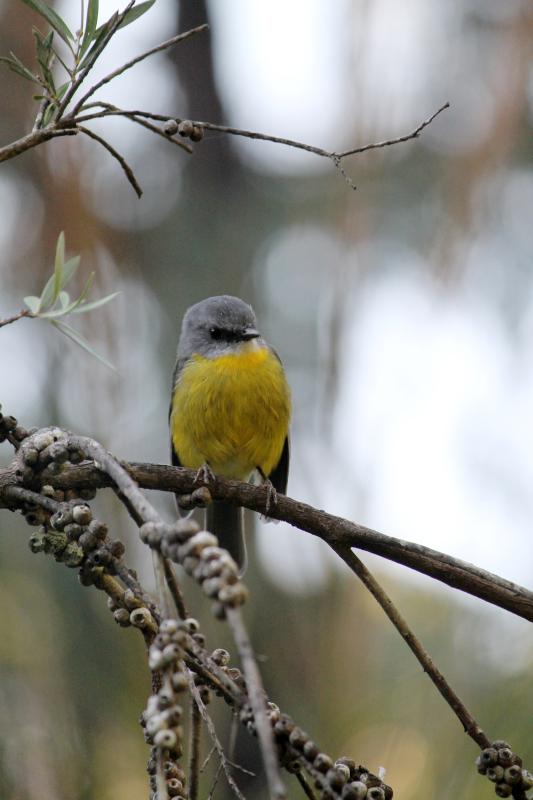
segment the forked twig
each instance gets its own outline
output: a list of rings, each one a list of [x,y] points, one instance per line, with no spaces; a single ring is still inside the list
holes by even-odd
[[[454,712],[463,725],[465,731],[482,749],[490,746],[489,740],[475,719],[451,687],[410,627],[381,586],[363,563],[351,549],[342,547],[332,547],[335,551],[358,577],[375,598],[426,672],[446,702]]]

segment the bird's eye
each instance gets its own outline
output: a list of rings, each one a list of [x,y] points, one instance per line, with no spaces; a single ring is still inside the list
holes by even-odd
[[[224,332],[223,330],[219,328],[214,327],[209,330],[212,339],[217,340],[219,340],[223,338]]]

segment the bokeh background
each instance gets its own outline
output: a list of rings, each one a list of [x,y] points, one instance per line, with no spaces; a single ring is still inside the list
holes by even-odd
[[[1,330],[0,402],[26,426],[56,424],[94,436],[122,459],[168,462],[167,417],[170,377],[180,320],[189,304],[215,293],[234,293],[254,304],[263,331],[282,356],[294,394],[290,495],[388,533],[441,549],[529,586],[532,574],[533,462],[533,167],[533,12],[528,0],[405,0],[272,1],[267,3],[158,0],[141,22],[120,32],[94,72],[95,78],[179,31],[208,20],[212,32],[144,62],[101,92],[99,97],[120,105],[250,128],[337,149],[408,133],[448,99],[452,105],[415,141],[348,159],[343,165],[358,187],[354,193],[328,161],[280,146],[208,134],[191,157],[126,121],[108,120],[95,125],[130,161],[145,192],[138,201],[115,162],[93,140],[60,139],[2,165],[0,172],[0,317],[17,312],[25,295],[38,293],[51,267],[57,234],[64,229],[69,253],[82,253],[79,280],[95,269],[95,296],[121,290],[115,302],[74,322],[95,347],[118,367],[115,375],[41,321],[24,320]],[[490,797],[492,789],[473,767],[476,750],[379,608],[320,542],[285,525],[262,525],[250,517],[249,622],[269,692],[331,755],[349,755],[375,771],[382,767],[401,800]],[[145,748],[137,721],[150,685],[140,636],[116,627],[101,595],[81,588],[74,574],[27,549],[28,529],[5,511],[0,518],[0,796],[11,800],[129,800],[146,797]],[[490,737],[506,738],[531,765],[533,645],[528,623],[382,560],[363,555]],[[0,94],[0,138],[5,144],[30,130],[35,111],[31,85],[4,69]],[[0,50],[33,64],[31,25],[43,23],[20,1],[0,1]],[[115,499],[104,491],[96,502],[148,586],[152,584],[150,560]],[[223,626],[212,621],[201,598],[187,585],[190,601],[214,645],[229,644]],[[255,772],[261,771],[254,744],[240,733],[235,758]],[[246,796],[264,798],[263,780],[236,774]],[[79,4],[64,0],[54,6],[76,28]],[[226,709],[212,707],[223,739],[229,734]],[[116,0],[100,0],[102,19],[116,9]],[[168,496],[155,498],[166,515],[174,512]],[[229,797],[222,778],[215,797]],[[288,780],[292,798],[301,791]]]

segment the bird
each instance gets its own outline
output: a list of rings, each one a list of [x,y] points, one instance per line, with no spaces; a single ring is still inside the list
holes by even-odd
[[[190,307],[183,317],[173,377],[169,417],[172,464],[197,470],[197,482],[208,483],[213,475],[247,482],[256,474],[267,488],[266,510],[279,493],[286,494],[290,457],[289,428],[291,413],[291,394],[281,360],[260,334],[253,308],[240,298],[228,295],[208,297]],[[206,528],[218,538],[220,546],[228,550],[243,572],[246,560],[243,508],[215,499],[206,508]]]

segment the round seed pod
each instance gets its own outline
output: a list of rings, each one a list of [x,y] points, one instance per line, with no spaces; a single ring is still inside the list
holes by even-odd
[[[174,663],[180,656],[180,649],[178,645],[174,643],[170,643],[163,649],[162,654],[163,662],[167,665]]]
[[[40,452],[49,446],[53,444],[54,440],[53,434],[49,431],[43,431],[36,434],[32,437],[32,445]],[[4,428],[5,424],[6,417],[4,417]],[[16,425],[16,421],[15,420],[15,425],[13,425],[13,429]],[[5,428],[8,430],[10,428]]]
[[[92,519],[88,526],[88,531],[98,539],[103,540],[107,537],[108,529],[106,525],[98,520]]]
[[[492,743],[492,747],[498,750],[502,748],[507,748],[511,749],[509,744],[506,741],[502,740],[496,740]]]
[[[211,605],[211,609],[213,616],[217,619],[222,621],[226,619],[226,609],[224,605],[218,601],[216,601]]]
[[[141,629],[146,627],[153,623],[153,618],[150,612],[146,607],[140,607],[133,610],[130,614],[130,621],[132,625]]]
[[[118,608],[113,612],[113,616],[116,622],[122,627],[126,627],[130,625],[130,616],[127,610],[123,608]]]
[[[313,741],[309,740],[305,744],[303,748],[303,754],[309,761],[313,762],[320,752],[319,747]]]
[[[27,438],[28,434],[28,430],[23,427],[24,426],[17,425],[16,426],[13,431],[13,434],[16,440],[20,442]]]
[[[150,648],[149,653],[148,663],[150,671],[156,671],[162,668],[163,664],[162,654],[160,650],[152,645]]]
[[[522,769],[522,775],[521,777],[523,790],[526,791],[533,788],[533,775],[526,769]]]
[[[176,633],[178,629],[178,624],[176,620],[171,618],[163,619],[160,625],[160,632],[163,634],[167,634],[172,635]]]
[[[64,531],[70,541],[77,541],[85,529],[81,526],[75,523],[70,523],[64,526]]]
[[[184,570],[188,575],[192,575],[198,563],[197,557],[189,556],[179,563],[183,564],[182,565]],[[179,561],[176,549],[176,555],[172,556],[172,560]]]
[[[163,130],[166,135],[171,136],[175,135],[178,131],[178,123],[174,120],[167,120],[163,125]]]
[[[204,135],[204,131],[203,127],[195,125],[190,135],[190,139],[194,142],[198,142],[202,140]]]
[[[146,730],[151,736],[155,735],[158,731],[167,729],[167,727],[163,718],[161,714],[152,714],[146,721]]]
[[[215,577],[205,579],[202,584],[202,588],[204,592],[208,597],[213,598],[218,597],[219,594],[224,587],[224,582],[221,578]],[[200,561],[200,566],[202,569],[203,566]],[[196,573],[194,577],[196,578]]]
[[[343,800],[363,800],[367,795],[367,788],[366,784],[361,781],[354,781],[345,785],[342,791],[342,796]]]
[[[180,509],[185,511],[192,510],[194,507],[191,494],[181,494],[177,496],[177,502]]]
[[[97,566],[106,566],[112,561],[112,557],[108,550],[104,547],[91,551],[90,557],[91,563]]]
[[[505,798],[512,796],[512,788],[509,784],[505,783],[498,783],[495,788],[495,792],[497,796]]]
[[[522,771],[520,765],[514,764],[507,767],[504,771],[504,781],[508,784],[513,785],[521,782],[522,778]]]
[[[41,487],[41,494],[47,497],[54,498],[55,498],[55,488],[48,484],[46,484]]]
[[[513,753],[511,749],[507,747],[503,747],[498,749],[497,754],[498,752],[498,762],[501,766],[506,767],[512,764],[513,760]]]
[[[504,773],[504,769],[501,765],[492,766],[487,768],[486,776],[490,781],[494,782],[498,782],[503,780]]]
[[[178,125],[178,132],[180,136],[188,138],[190,137],[194,129],[194,126],[191,120],[182,120]]]
[[[339,761],[336,761],[334,766],[337,771],[338,772],[343,775],[345,783],[349,781],[351,777],[351,771],[349,767],[345,764]]]
[[[482,761],[481,756],[478,756],[475,761],[475,763],[478,773],[485,775],[487,770],[487,765]]]
[[[346,775],[335,767],[327,771],[326,779],[331,787],[335,792],[339,792],[343,787],[347,781]]]
[[[86,488],[82,488],[78,490],[79,497],[84,500],[88,501],[93,500],[96,496],[97,492],[96,488],[88,487]]]
[[[179,795],[183,790],[183,784],[176,778],[170,778],[167,782],[167,790],[170,797],[175,797]]]
[[[319,752],[314,760],[313,765],[317,770],[323,773],[326,773],[332,768],[333,764],[332,760],[327,754]]]
[[[299,727],[295,727],[291,732],[289,737],[289,741],[292,746],[299,750],[303,750],[304,745],[309,739],[308,735]]]
[[[64,529],[67,524],[72,523],[73,517],[71,509],[67,507],[62,507],[50,516],[50,526],[55,530],[60,531]]]
[[[90,507],[86,504],[80,504],[75,506],[72,510],[72,516],[75,523],[82,525],[88,525],[92,520],[92,513]]]
[[[172,749],[176,746],[177,742],[177,737],[175,731],[168,729],[157,731],[154,737],[154,745],[161,748],[166,749]]]
[[[200,627],[198,621],[194,618],[190,617],[185,620],[184,624],[189,633],[193,634],[198,632]]]
[[[124,555],[125,551],[125,545],[119,540],[114,540],[109,543],[108,547],[110,552],[114,558],[120,559]]]
[[[211,493],[208,487],[202,486],[192,492],[191,499],[195,506],[199,508],[206,508],[212,502],[212,498]]]
[[[178,693],[185,691],[188,687],[188,681],[187,677],[184,672],[179,671],[174,673],[171,678],[172,688]]]
[[[178,556],[180,560],[190,556],[194,556],[198,557],[204,548],[218,544],[218,539],[212,534],[206,531],[200,531],[194,535],[178,548]]]
[[[165,777],[170,778],[179,778],[178,773],[179,771],[177,765],[173,762],[169,761],[165,761],[163,765],[163,770]],[[157,765],[157,762],[154,763]]]
[[[222,648],[217,648],[212,652],[211,657],[216,664],[220,666],[227,666],[230,662],[230,655],[228,651]]]
[[[488,767],[497,764],[498,755],[497,750],[493,747],[483,749],[480,756],[482,762]]]
[[[39,453],[37,449],[29,445],[25,447],[21,447],[21,455],[25,463],[31,466],[37,463],[39,455]]]
[[[370,800],[385,800],[385,793],[381,787],[376,786],[367,789],[367,793],[366,797]]]
[[[67,461],[69,455],[67,446],[62,442],[57,441],[48,448],[48,453],[51,460],[57,463],[63,463]]]
[[[87,553],[93,551],[98,545],[98,541],[94,535],[87,531],[79,536],[78,542],[83,551]]]

